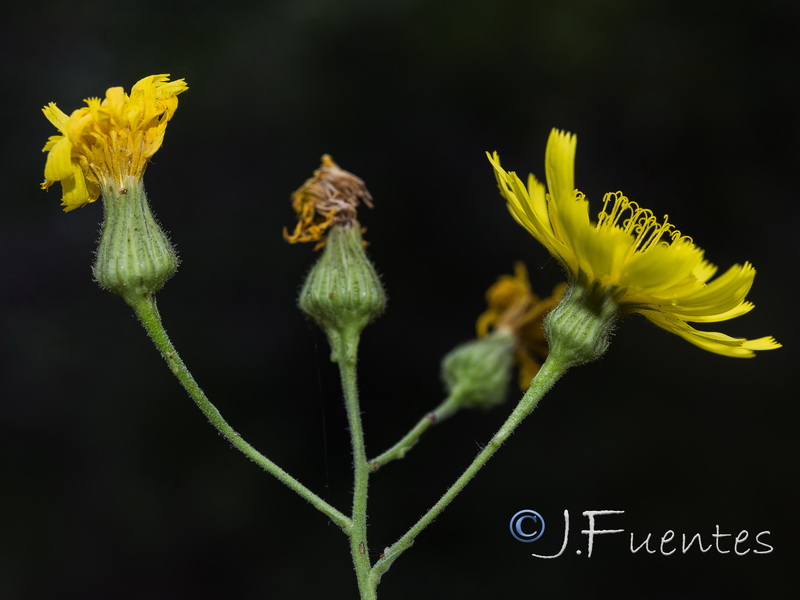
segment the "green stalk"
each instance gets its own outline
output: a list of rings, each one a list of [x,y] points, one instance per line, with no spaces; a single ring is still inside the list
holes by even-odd
[[[155,345],[167,362],[172,372],[212,425],[234,446],[264,470],[275,477],[327,516],[349,535],[353,525],[350,519],[318,496],[246,442],[224,419],[218,410],[209,400],[196,382],[169,339],[161,320],[154,296],[149,294],[144,296],[130,295],[124,298],[134,311]]]
[[[389,449],[380,455],[373,459],[369,460],[369,465],[372,472],[376,471],[388,463],[398,459],[402,459],[409,450],[418,442],[421,435],[437,421],[432,412],[427,414],[399,441]]]
[[[416,425],[400,440],[390,448],[375,458],[368,461],[372,472],[376,471],[388,463],[403,458],[418,442],[423,433],[432,426],[437,424],[451,416],[457,409],[457,403],[453,397],[447,397],[440,405],[420,419]]]
[[[367,458],[360,412],[357,384],[357,350],[360,334],[346,331],[331,340],[336,345],[333,349],[338,362],[351,438],[354,472],[353,499],[350,534],[350,547],[361,600],[377,600],[377,579],[373,578],[367,537],[367,511],[368,483],[370,470]]]
[[[566,371],[570,362],[552,354],[545,362],[526,393],[512,413],[491,439],[457,480],[444,494],[408,531],[386,550],[383,557],[374,565],[372,571],[374,579],[379,580],[401,554],[413,545],[417,535],[429,525],[465,487],[521,423],[534,409],[544,395]]]

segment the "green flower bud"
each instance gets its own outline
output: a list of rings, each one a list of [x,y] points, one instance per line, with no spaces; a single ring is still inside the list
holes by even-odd
[[[450,416],[461,408],[476,409],[488,409],[503,402],[505,398],[508,385],[511,378],[516,341],[513,334],[510,330],[504,328],[496,330],[484,338],[474,340],[457,347],[444,357],[442,364],[442,377],[448,392],[449,398],[442,410],[437,415],[439,420]]]
[[[609,344],[609,339],[619,314],[619,308],[612,295],[608,291],[597,286],[589,287],[573,282],[569,286],[562,300],[545,318],[544,327],[550,349],[550,357],[557,357],[570,367],[586,363],[595,360],[604,354]]]
[[[344,340],[349,343],[356,338],[365,327],[383,312],[386,304],[386,296],[379,277],[364,250],[358,221],[354,220],[345,224],[337,225],[330,229],[321,257],[308,274],[299,298],[299,307],[309,316],[315,320],[326,333],[333,348],[338,347],[337,341]],[[332,360],[339,360],[335,355]]]
[[[141,178],[127,177],[123,188],[119,189],[110,181],[102,190],[105,219],[93,269],[95,279],[104,288],[123,297],[129,303],[158,292],[176,271],[178,264],[178,258],[171,243],[151,213]]]

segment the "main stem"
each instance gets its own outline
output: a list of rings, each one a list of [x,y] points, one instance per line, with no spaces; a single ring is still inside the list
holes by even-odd
[[[413,544],[417,535],[431,523],[464,488],[488,461],[525,418],[531,413],[544,395],[566,371],[569,363],[552,354],[545,362],[526,393],[517,406],[505,422],[457,480],[431,508],[399,539],[385,552],[383,557],[373,566],[373,576],[377,581],[391,566],[396,559]]]
[[[149,295],[125,298],[148,333],[152,340],[167,362],[171,370],[198,407],[218,431],[234,446],[263,469],[275,477],[326,515],[348,535],[353,524],[350,519],[307,488],[297,480],[259,452],[243,439],[225,420],[219,411],[210,401],[196,382],[169,339],[161,321],[154,296]]]
[[[333,339],[338,348],[334,348],[334,353],[337,357],[351,437],[354,471],[353,501],[350,533],[350,547],[361,600],[377,600],[377,579],[373,578],[369,554],[367,535],[367,511],[368,483],[370,471],[366,453],[359,403],[357,385],[357,350],[360,334],[348,332]]]

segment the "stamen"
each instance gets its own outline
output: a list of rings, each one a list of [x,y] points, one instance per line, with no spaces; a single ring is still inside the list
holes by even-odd
[[[634,236],[633,252],[644,252],[662,241],[663,236],[667,235],[672,239],[672,243],[679,241],[692,241],[687,237],[682,237],[669,221],[666,214],[661,222],[651,210],[642,207],[619,192],[605,194],[603,210],[599,213],[598,218],[597,228],[617,228]],[[613,205],[609,212],[609,205],[613,199]]]
[[[690,236],[684,235],[683,236],[679,230],[675,229],[668,234],[672,240],[672,244],[680,242],[684,242],[688,244],[694,244],[693,238]]]

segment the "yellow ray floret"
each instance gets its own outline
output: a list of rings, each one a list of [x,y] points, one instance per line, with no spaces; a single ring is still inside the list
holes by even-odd
[[[480,315],[476,323],[476,333],[479,338],[484,338],[491,330],[506,329],[512,333],[516,342],[515,351],[515,360],[519,367],[519,385],[522,390],[528,389],[531,381],[540,369],[540,363],[548,354],[548,347],[543,328],[543,322],[546,315],[562,298],[566,285],[561,283],[554,288],[551,296],[543,299],[533,293],[524,263],[516,262],[514,275],[502,275],[486,292],[487,310]]]
[[[750,340],[694,329],[687,322],[719,322],[739,316],[754,308],[746,299],[756,272],[750,263],[735,265],[713,280],[717,267],[705,260],[703,250],[673,227],[666,215],[660,219],[619,192],[606,194],[596,221],[590,220],[588,199],[574,185],[575,135],[554,129],[548,140],[545,157],[546,186],[530,174],[525,184],[515,173],[503,170],[497,152],[488,156],[493,167],[500,191],[512,216],[560,262],[569,275],[570,284],[602,289],[613,296],[622,313],[639,312],[659,326],[706,350],[728,356],[751,357],[755,351],[774,349],[781,346],[771,337]]]
[[[110,182],[122,188],[126,176],[141,178],[148,161],[162,145],[167,124],[178,107],[177,95],[188,89],[184,79],[169,82],[168,75],[153,75],[136,82],[128,96],[121,87],[107,89],[105,99],[89,98],[85,100],[87,106],[78,109],[67,115],[52,102],[43,108],[44,115],[61,133],[49,138],[42,151],[48,152],[42,188],[46,189],[58,181],[62,184],[64,210],[69,211],[95,201],[99,196],[102,185]]]

